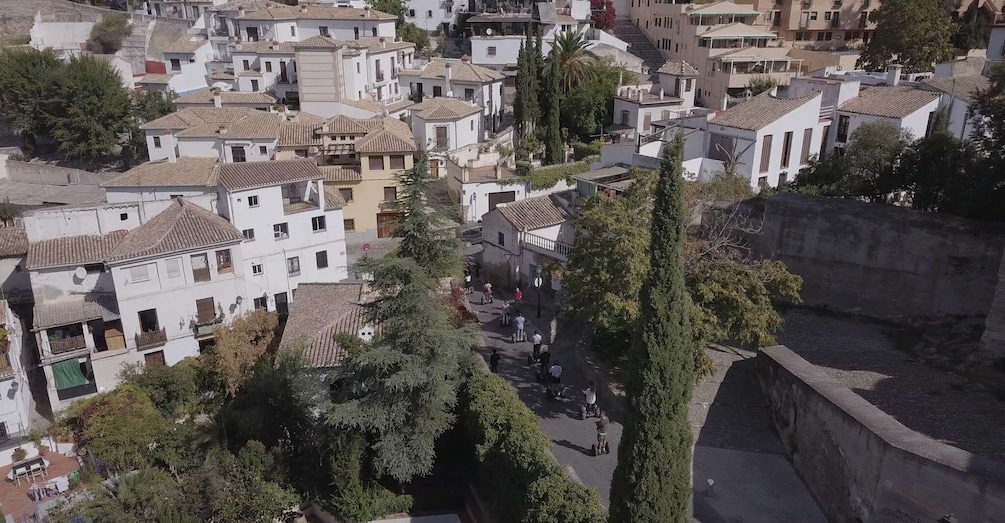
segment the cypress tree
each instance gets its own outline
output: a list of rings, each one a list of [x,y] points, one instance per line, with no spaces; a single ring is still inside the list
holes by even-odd
[[[516,81],[516,91],[513,104],[514,112],[514,118],[519,132],[521,136],[528,131],[525,121],[527,114],[525,106],[528,100],[527,96],[529,95],[528,88],[529,87],[528,78],[529,69],[527,61],[527,47],[521,41],[517,63],[518,69]]]
[[[545,158],[548,164],[554,164],[563,162],[563,143],[560,126],[560,110],[561,88],[559,64],[553,49],[550,61],[551,68],[547,78],[548,82],[548,97],[547,116],[545,124]]]
[[[428,156],[419,156],[415,162],[413,168],[399,173],[396,177],[400,185],[399,198],[401,205],[402,216],[397,224],[398,232],[402,238],[396,252],[399,256],[412,258],[433,277],[443,277],[459,271],[461,267],[460,243],[449,226],[451,222],[451,209],[435,197],[435,180],[430,174]]]
[[[627,409],[616,469],[612,481],[610,523],[682,523],[691,521],[691,464],[692,438],[688,412],[694,378],[694,361],[688,310],[690,305],[685,283],[682,252],[686,229],[682,168],[683,140],[679,134],[664,152],[651,220],[650,269],[640,292],[641,316],[638,331],[630,348],[626,391]]]
[[[539,26],[535,31],[534,47],[529,56],[532,60],[531,67],[533,73],[531,91],[534,96],[531,103],[535,127],[540,121],[543,115],[542,100],[545,97],[543,79],[545,75],[545,66],[544,55],[541,32]]]

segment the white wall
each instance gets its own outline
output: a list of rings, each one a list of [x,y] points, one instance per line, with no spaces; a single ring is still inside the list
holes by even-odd
[[[410,0],[406,5],[406,22],[412,23],[421,28],[427,31],[433,31],[441,29],[441,24],[446,23],[451,24],[452,28],[456,23],[456,13],[462,5],[468,5],[459,1],[455,2],[452,9],[447,9],[442,0]],[[411,15],[414,10],[414,16]]]
[[[990,61],[1000,61],[1005,60],[1005,26],[1000,25],[992,27],[987,50],[987,59]]]
[[[80,207],[56,207],[32,210],[25,215],[25,229],[28,240],[32,242],[69,236],[105,234],[118,230],[130,230],[140,225],[139,210],[138,205],[131,203],[122,203]],[[127,215],[122,220],[122,214]]]
[[[273,22],[252,20],[238,20],[242,40],[249,41],[247,33],[247,27],[259,27],[259,41],[297,42],[320,35],[320,27],[327,27],[329,36],[339,40],[356,40],[357,29],[359,37],[381,36],[392,39],[395,35],[395,21],[357,20],[311,20],[302,19],[294,21]],[[291,33],[290,28],[296,24],[295,36]],[[372,33],[376,27],[376,36]]]
[[[177,93],[184,93],[208,87],[207,78],[206,62],[212,59],[212,46],[207,42],[202,46],[193,55],[164,53],[164,60],[168,73],[172,75],[168,87]],[[172,70],[172,59],[179,60],[181,71]]]
[[[503,66],[509,63],[516,63],[520,47],[524,40],[524,36],[491,35],[493,36],[474,36],[470,38],[472,63],[479,65]],[[495,47],[495,55],[489,54],[489,47]]]
[[[86,42],[95,23],[91,22],[41,22],[37,17],[34,24],[29,30],[30,44],[33,48],[41,50],[47,48],[51,48],[59,52],[66,51],[70,54],[75,55],[79,53],[82,44]]]

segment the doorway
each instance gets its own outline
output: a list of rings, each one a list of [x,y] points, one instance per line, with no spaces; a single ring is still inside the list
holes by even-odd
[[[150,368],[154,366],[166,366],[164,351],[156,351],[144,354],[144,362],[146,367]]]
[[[515,201],[515,191],[508,191],[504,192],[488,193],[488,210],[491,211],[497,208],[498,205],[502,203],[509,203]]]
[[[399,213],[377,213],[377,220],[378,238],[388,238],[396,236],[398,227],[397,224],[402,215]]]

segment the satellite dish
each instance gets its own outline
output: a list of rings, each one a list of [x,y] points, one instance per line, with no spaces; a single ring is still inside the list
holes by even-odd
[[[232,88],[231,84],[224,82],[216,82],[210,87],[215,88],[219,88],[222,90],[229,90]]]
[[[74,276],[78,279],[82,279],[81,280],[85,278],[87,274],[86,269],[83,267],[77,267],[74,272]]]
[[[491,28],[487,28],[485,32],[486,32],[486,35],[491,36],[493,34],[493,30]]]

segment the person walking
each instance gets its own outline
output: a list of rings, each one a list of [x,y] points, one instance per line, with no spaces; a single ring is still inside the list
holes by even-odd
[[[518,342],[522,341],[526,341],[526,338],[524,330],[526,320],[522,313],[523,312],[517,312],[517,315],[514,320],[515,332],[515,341]]]
[[[492,286],[491,282],[485,282],[483,288],[484,291],[483,296],[483,303],[490,303],[493,301]]]
[[[503,301],[501,308],[501,315],[502,325],[506,326],[510,325],[511,315],[510,302]]]
[[[514,297],[514,302],[519,304],[522,300],[523,294],[519,287],[518,286],[515,290]]]
[[[536,361],[539,359],[543,338],[539,331],[535,331],[535,333],[531,339],[533,346],[533,360]]]
[[[490,369],[492,373],[498,373],[498,366],[501,359],[501,356],[498,354],[497,349],[493,349],[492,353],[490,357]]]
[[[465,293],[469,295],[474,293],[472,282],[472,278],[470,270],[465,269],[464,273],[465,289]]]

